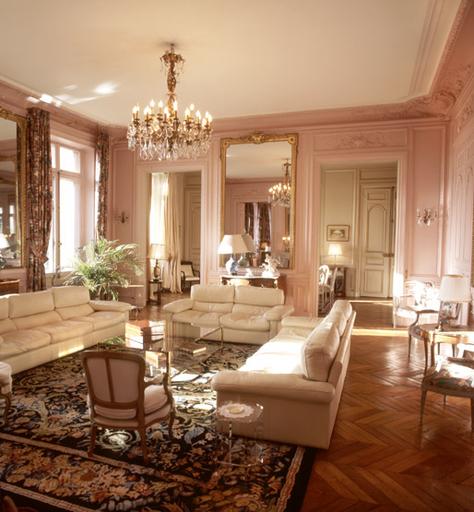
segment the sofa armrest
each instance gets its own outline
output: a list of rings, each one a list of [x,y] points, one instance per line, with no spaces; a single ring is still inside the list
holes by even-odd
[[[324,318],[314,317],[289,316],[282,320],[282,327],[288,327],[299,328],[312,330],[324,320]]]
[[[128,303],[119,301],[111,300],[108,301],[104,300],[91,300],[89,303],[95,311],[111,311],[126,312],[132,310],[134,306]]]
[[[309,380],[298,374],[275,374],[259,372],[245,372],[239,371],[225,370],[220,372],[212,379],[212,388],[216,391],[229,392],[233,392],[237,394],[246,394],[268,396],[299,401],[318,402],[328,403],[335,397],[335,389],[333,385],[327,382],[322,382]]]
[[[182,312],[187,310],[192,309],[194,302],[192,299],[181,299],[174,301],[163,306],[163,311],[173,314]]]
[[[294,312],[294,307],[291,305],[279,305],[273,307],[269,310],[264,313],[264,318],[269,321],[278,321]]]

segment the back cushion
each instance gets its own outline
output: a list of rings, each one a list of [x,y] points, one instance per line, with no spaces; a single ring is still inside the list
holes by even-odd
[[[347,321],[350,316],[352,312],[352,307],[349,301],[343,300],[337,300],[331,309],[330,313],[338,311],[339,312],[343,314],[346,320]]]
[[[94,309],[88,304],[81,304],[79,305],[61,308],[56,308],[56,312],[60,315],[63,320],[67,320],[71,318],[82,316],[87,316],[93,313]]]
[[[0,320],[8,319],[9,315],[9,296],[0,296]]]
[[[304,376],[311,380],[326,382],[328,379],[330,370],[338,349],[340,338],[336,326],[328,321],[316,327],[310,334],[304,343],[301,349],[301,360]]]
[[[259,306],[263,306],[270,307],[284,304],[284,293],[281,289],[269,288],[264,288],[249,286],[239,286],[235,288],[235,303]]]
[[[186,277],[190,277],[194,276],[193,272],[192,267],[191,265],[185,264],[186,265],[181,265],[180,269],[184,273]]]
[[[16,326],[12,320],[7,318],[8,319],[0,320],[0,335],[5,333],[8,332],[16,330]]]
[[[195,285],[191,287],[191,299],[197,302],[228,303],[232,303],[234,300],[234,286],[212,285]],[[194,306],[193,309],[197,309]]]
[[[62,286],[60,287],[53,287],[52,291],[54,299],[54,304],[56,308],[63,308],[85,304],[89,303],[90,299],[89,293],[88,289],[82,286]]]
[[[47,312],[54,310],[54,304],[53,295],[51,290],[46,290],[44,291],[27,293],[23,293],[18,295],[13,295],[9,297],[10,307],[10,318],[14,319]]]
[[[55,311],[48,311],[50,312],[38,313],[33,315],[15,318],[13,319],[14,325],[15,323],[17,329],[33,329],[43,325],[56,323],[63,321],[59,314]]]
[[[267,307],[265,307],[243,304],[235,304],[233,307],[232,312],[235,313],[243,313],[253,315],[258,315],[258,316],[262,315],[271,308]]]
[[[205,312],[228,313],[232,312],[233,302],[227,303],[220,303],[206,302],[194,301],[193,308],[191,309],[198,311]]]
[[[323,322],[328,322],[333,324],[336,326],[339,336],[342,336],[346,326],[347,321],[344,313],[340,310],[331,310]]]

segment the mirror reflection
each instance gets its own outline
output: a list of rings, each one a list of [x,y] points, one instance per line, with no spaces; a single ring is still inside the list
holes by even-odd
[[[223,234],[247,234],[246,239],[251,241],[247,245],[253,248],[251,252],[237,256],[240,269],[247,267],[261,267],[269,257],[277,261],[279,268],[291,268],[291,261],[293,205],[292,188],[295,166],[293,162],[296,151],[288,139],[258,143],[229,143],[226,149],[224,166],[225,176]]]
[[[18,152],[17,141],[17,125],[14,121],[0,117],[0,269],[6,267],[21,267],[20,249],[18,235],[17,192],[17,156]]]

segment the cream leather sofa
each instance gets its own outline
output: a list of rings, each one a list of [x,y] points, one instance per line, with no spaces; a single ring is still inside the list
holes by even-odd
[[[262,344],[277,334],[282,319],[290,314],[295,310],[291,305],[284,305],[284,293],[280,289],[245,286],[213,285],[193,285],[191,289],[190,299],[181,299],[165,305],[163,309],[179,334],[184,335],[194,336],[199,334],[199,328],[222,327],[223,341]],[[220,331],[212,335],[208,339],[220,339]]]
[[[78,286],[64,286],[38,292],[19,294],[0,297],[0,360],[11,365],[13,373],[19,372],[91,346],[109,337],[123,335],[130,308],[130,304],[112,301],[91,301],[87,288]]]
[[[264,406],[262,439],[328,449],[338,409],[350,355],[351,333],[355,316],[349,301],[337,301],[326,318],[287,317],[283,319],[280,332],[250,357],[238,371],[225,370],[218,373],[212,381],[212,387],[217,393],[217,406],[229,401],[258,403]],[[254,427],[235,422],[233,426],[235,434],[252,436]]]

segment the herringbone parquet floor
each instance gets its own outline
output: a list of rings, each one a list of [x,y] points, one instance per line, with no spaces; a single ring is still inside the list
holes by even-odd
[[[405,329],[393,330],[391,322],[391,304],[382,302],[356,301],[352,304],[358,313],[352,340],[351,359],[330,449],[318,451],[301,512],[332,511],[474,511],[474,438],[470,432],[469,400],[450,397],[445,407],[441,395],[428,394],[423,427],[419,425],[420,386],[424,365],[423,346],[414,341],[411,360],[407,361],[407,340]],[[142,315],[156,318],[160,316],[160,308],[146,308]],[[448,356],[451,347],[446,347]]]

